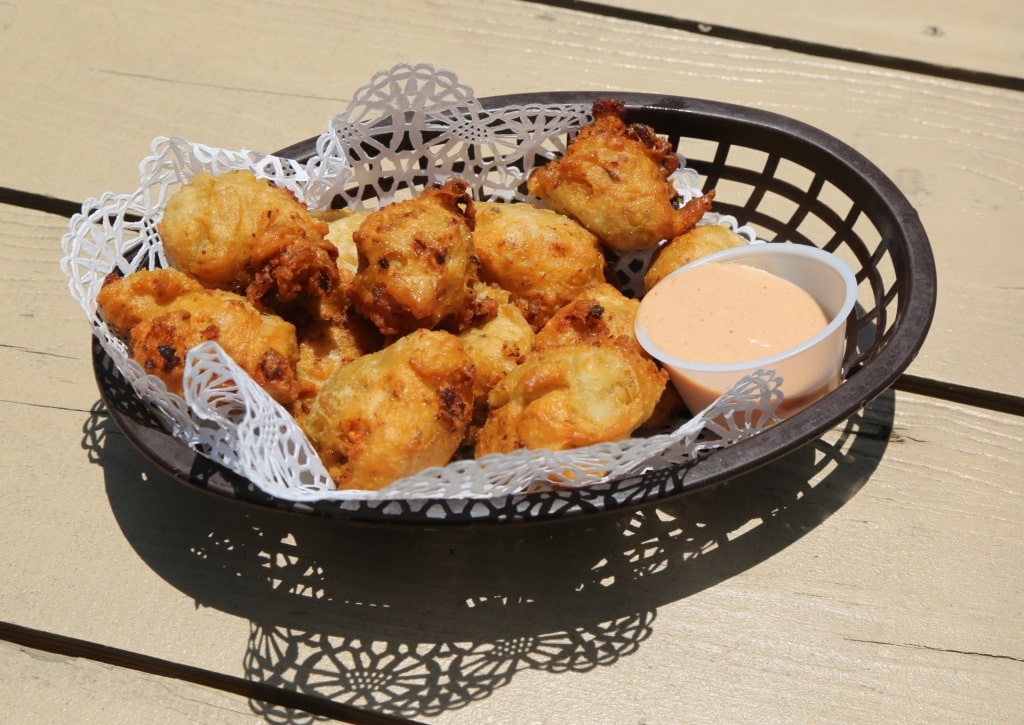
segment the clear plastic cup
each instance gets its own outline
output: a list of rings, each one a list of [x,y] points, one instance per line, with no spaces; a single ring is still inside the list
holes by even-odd
[[[856,302],[857,286],[854,274],[844,262],[829,252],[810,246],[782,243],[757,243],[707,255],[675,271],[665,279],[686,273],[697,266],[714,263],[741,264],[755,267],[794,283],[811,295],[822,308],[828,321],[824,328],[803,342],[776,354],[740,362],[715,364],[686,361],[666,352],[659,341],[651,338],[644,326],[644,318],[655,312],[651,306],[655,304],[668,304],[664,299],[655,302],[650,295],[641,300],[636,326],[637,339],[650,355],[662,363],[684,402],[693,414],[704,409],[745,376],[760,369],[773,369],[782,380],[783,401],[778,410],[779,417],[788,417],[812,404],[839,385],[846,345],[846,321]],[[679,334],[687,334],[687,310],[671,311],[679,320]]]

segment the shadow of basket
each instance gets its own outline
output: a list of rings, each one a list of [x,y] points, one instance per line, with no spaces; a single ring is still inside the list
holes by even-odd
[[[91,459],[103,467],[111,507],[127,540],[154,571],[197,603],[250,620],[250,637],[242,664],[247,679],[406,719],[430,717],[482,700],[527,669],[566,674],[610,666],[638,650],[654,630],[658,608],[720,583],[770,558],[825,520],[861,489],[882,457],[893,426],[893,395],[888,392],[825,436],[764,467],[721,484],[658,503],[569,519],[518,525],[438,527],[360,524],[275,510],[230,500],[178,482],[141,457],[98,403],[85,424],[83,444]],[[269,720],[294,722],[314,717],[253,701],[252,708]]]

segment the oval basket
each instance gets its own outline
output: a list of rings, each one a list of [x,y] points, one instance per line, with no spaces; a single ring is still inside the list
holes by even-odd
[[[936,298],[936,274],[929,241],[915,211],[890,179],[861,154],[839,140],[807,124],[769,112],[701,99],[621,92],[613,95],[626,103],[628,121],[648,124],[671,141],[701,177],[703,190],[716,189],[715,209],[754,229],[761,240],[818,246],[843,257],[858,278],[858,305],[849,319],[843,385],[811,407],[755,436],[686,464],[576,490],[476,499],[292,502],[272,498],[243,478],[194,453],[155,422],[94,340],[93,358],[99,389],[111,416],[136,447],[172,476],[218,495],[290,511],[362,522],[447,525],[451,524],[532,522],[634,506],[692,492],[750,471],[813,440],[888,389],[916,356],[931,324]],[[480,98],[483,108],[556,103],[591,103],[600,96],[591,92],[548,92]],[[281,150],[276,155],[306,161],[316,152],[315,137]]]

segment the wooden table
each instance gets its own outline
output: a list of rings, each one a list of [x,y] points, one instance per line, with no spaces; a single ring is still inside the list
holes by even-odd
[[[857,721],[1012,723],[1024,721],[1024,378],[1021,374],[1024,260],[1018,239],[1024,212],[1024,11],[1009,0],[907,6],[829,1],[778,6],[747,1],[681,8],[665,0],[613,5],[507,0],[247,3],[11,0],[1,22],[0,249],[3,259],[0,403],[3,476],[0,516],[0,720],[10,723],[310,722],[316,713],[357,721],[393,718],[442,723]],[[931,335],[902,382],[828,434],[763,470],[665,505],[573,524],[477,530],[381,530],[284,515],[206,495],[170,479],[132,447],[106,415],[93,380],[88,329],[57,265],[68,215],[88,197],[132,190],[152,137],[169,134],[215,146],[273,151],[320,132],[361,83],[401,60],[454,69],[480,96],[542,90],[648,91],[728,101],[782,113],[821,128],[861,150],[896,182],[920,213],[938,260],[939,298]]]

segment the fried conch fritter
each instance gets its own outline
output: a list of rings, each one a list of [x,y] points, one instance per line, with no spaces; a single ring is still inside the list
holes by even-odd
[[[338,284],[335,247],[324,239],[328,225],[314,216],[290,191],[274,186],[247,170],[233,170],[222,174],[202,173],[170,196],[158,227],[169,264],[195,278],[207,288],[223,289],[243,294],[254,304],[275,306],[325,294]]]
[[[475,453],[477,457],[497,452],[509,452],[518,448],[562,450],[622,439],[647,422],[656,410],[667,385],[667,374],[641,349],[633,331],[638,302],[628,298],[607,282],[591,287],[557,312],[536,335],[532,352],[490,392],[488,417],[479,433]]]
[[[120,334],[127,338],[131,356],[149,373],[162,379],[170,392],[182,395],[184,366],[188,350],[206,341],[217,341],[229,356],[276,400],[289,405],[303,393],[303,386],[296,377],[295,368],[299,355],[294,325],[275,315],[263,314],[243,297],[229,291],[205,289],[179,271],[171,269],[141,270],[125,277],[110,275],[97,295],[98,312]]]
[[[480,284],[477,296],[493,300],[496,305],[495,313],[459,332],[458,336],[475,367],[473,394],[474,398],[473,434],[486,417],[488,397],[491,389],[496,385],[513,369],[524,361],[533,347],[535,332],[518,307],[512,303],[508,292],[495,286]]]
[[[507,290],[535,330],[540,328],[552,314],[586,288],[605,280],[606,261],[598,238],[573,220],[549,209],[542,209],[529,204],[478,202],[476,206],[476,227],[473,238],[479,260],[481,278]]]
[[[338,488],[379,490],[397,479],[435,465],[447,464],[461,443],[472,412],[474,368],[461,343],[452,333],[420,329],[408,334],[383,350],[358,358],[330,376],[301,424]]]
[[[425,189],[415,198],[391,203],[369,214],[354,235],[359,261],[357,274],[353,283],[353,300],[357,310],[373,322],[384,335],[402,335],[416,329],[459,328],[464,324],[473,288],[478,279],[478,266],[473,243],[474,209],[467,183],[452,178],[442,186]]]
[[[339,285],[315,302],[296,323],[300,355],[296,370],[298,376],[310,389],[309,397],[314,396],[335,370],[361,356],[379,350],[385,342],[375,326],[355,310],[352,295],[352,285],[357,269],[358,259],[353,234],[370,212],[341,211],[317,212],[318,217],[328,223],[327,240],[338,249],[337,262]],[[307,412],[310,400],[304,398],[291,410],[297,418]]]
[[[626,438],[652,416],[666,381],[652,362],[616,345],[576,345],[535,351],[519,366],[513,370],[490,392],[490,414],[478,435],[475,454],[478,458],[491,453],[503,453],[522,448],[564,450]]]
[[[573,218],[600,238],[608,248],[622,252],[649,248],[662,240],[674,238],[696,224],[709,209],[714,196],[713,190],[679,208],[675,205],[677,194],[668,177],[678,168],[679,161],[670,144],[646,124],[625,124],[625,105],[620,101],[601,99],[593,104],[594,120],[582,129],[569,144],[564,155],[533,171],[528,179],[528,191],[543,200],[547,207]]]
[[[307,320],[297,326],[296,332],[299,349],[299,359],[296,365],[296,376],[306,385],[307,393],[292,411],[296,417],[300,417],[308,407],[309,401],[337,369],[362,356],[379,350],[384,344],[377,329],[367,320],[358,315],[350,305],[345,305],[342,299],[339,304],[331,300],[321,303],[317,318]]]
[[[642,356],[647,356],[636,337],[634,329],[636,315],[639,308],[639,301],[625,296],[619,289],[608,283],[600,283],[589,288],[558,310],[538,333],[534,345],[535,349],[576,345],[598,345],[615,344]]]
[[[696,227],[671,240],[657,250],[643,281],[645,292],[649,292],[654,285],[670,273],[703,256],[730,248],[744,246],[748,244],[746,239],[726,226],[718,224],[709,224]]]
[[[337,264],[340,276],[340,286],[344,287],[349,286],[358,269],[358,253],[354,238],[354,234],[371,212],[364,211],[338,210],[318,213],[316,216],[326,222],[329,227],[325,238],[338,249]]]

